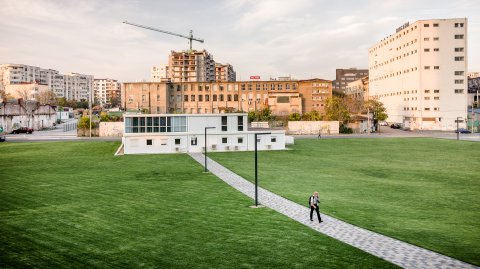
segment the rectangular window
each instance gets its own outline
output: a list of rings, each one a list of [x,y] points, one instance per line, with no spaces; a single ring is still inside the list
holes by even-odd
[[[430,100],[430,97],[424,97],[424,100]]]
[[[181,143],[181,139],[179,138],[175,138],[175,145],[180,145]]]
[[[425,71],[426,70],[429,70],[430,68],[430,66],[424,66]]]
[[[457,75],[464,75],[464,71],[455,71],[454,74]]]
[[[227,144],[228,142],[228,138],[226,137],[222,137],[222,142],[223,144]]]
[[[228,127],[228,117],[226,116],[222,116],[221,119],[221,127],[222,131],[227,131]]]
[[[238,101],[238,94],[234,94],[234,101]]]
[[[464,27],[464,23],[455,23],[455,28],[460,28]]]
[[[425,48],[424,51],[425,52],[429,52],[431,50],[429,48]]]
[[[198,85],[198,91],[202,91],[202,86],[200,85]]]
[[[197,137],[192,137],[191,140],[191,145],[195,146],[196,144],[197,146]]]
[[[429,38],[427,36],[425,39],[424,37],[424,41],[429,41]]]
[[[187,102],[188,102],[188,95],[184,95],[184,101]]]
[[[454,58],[456,62],[457,61],[464,61],[464,57],[462,56],[458,56]]]
[[[464,39],[464,35],[458,34],[460,35],[455,35],[455,39]]]
[[[434,66],[435,71],[436,70],[439,70],[439,66]]]
[[[205,101],[207,101],[208,103],[209,99],[209,95],[205,95]]]
[[[195,100],[195,95],[191,95],[191,101],[194,102]]]
[[[153,145],[153,143],[152,139],[147,139],[146,141],[146,145],[149,146]]]
[[[203,102],[203,95],[199,95],[198,97],[198,101],[201,102]]]
[[[425,111],[429,111],[431,109],[429,108],[424,108]]]
[[[435,92],[433,93],[439,93],[441,91],[437,89],[433,91]]]
[[[239,144],[243,144],[243,138],[242,137],[238,137],[237,139],[237,143]]]
[[[434,37],[433,39],[434,41],[438,41],[439,39],[439,37]]]
[[[241,90],[244,91],[245,91],[245,84],[241,84]]]
[[[434,51],[437,52],[439,51],[439,48],[434,48]]]
[[[439,24],[438,23],[434,23],[433,26],[434,27],[439,27]]]
[[[228,94],[227,97],[227,101],[232,101],[232,95]]]
[[[463,52],[464,50],[464,48],[462,47],[456,47],[455,50],[455,52]]]
[[[271,142],[274,143],[276,142],[276,137],[271,137]]]
[[[426,90],[423,92],[427,93],[430,93],[430,90]]]
[[[460,80],[455,80],[455,84],[463,84],[464,82],[464,80],[462,79],[458,79]]]
[[[424,24],[424,27],[429,27],[429,24]]]
[[[211,97],[213,97],[213,101],[217,101],[217,95],[215,94]]]
[[[243,131],[244,124],[243,123],[243,116],[238,116],[237,119],[238,123],[237,128],[238,126],[237,130],[239,131]]]
[[[434,100],[439,100],[439,97],[434,97]]]
[[[463,94],[464,92],[464,90],[462,89],[455,89],[454,92],[456,94]]]

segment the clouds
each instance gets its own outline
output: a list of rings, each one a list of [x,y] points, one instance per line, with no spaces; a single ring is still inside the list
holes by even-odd
[[[0,63],[22,63],[57,69],[63,72],[80,72],[100,77],[110,77],[126,81],[149,79],[150,66],[166,62],[170,50],[180,50],[188,48],[187,40],[122,24],[126,20],[187,35],[191,28],[196,36],[206,39],[204,44],[195,43],[194,48],[207,50],[213,54],[216,61],[231,63],[243,80],[252,74],[268,78],[290,74],[296,78],[318,77],[333,80],[335,68],[367,67],[367,48],[393,32],[395,28],[407,21],[412,22],[419,19],[461,17],[469,17],[469,59],[480,59],[479,41],[480,29],[480,16],[474,12],[480,9],[480,2],[472,0],[448,1],[418,0],[360,1],[262,0],[134,1],[116,1],[96,0],[76,1],[18,0],[14,1],[2,1],[0,11]],[[470,69],[480,70],[478,61],[469,60]]]

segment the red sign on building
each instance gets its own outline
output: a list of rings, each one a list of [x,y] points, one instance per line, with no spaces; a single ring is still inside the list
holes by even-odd
[[[255,79],[259,80],[260,78],[260,76],[250,76],[250,79]]]

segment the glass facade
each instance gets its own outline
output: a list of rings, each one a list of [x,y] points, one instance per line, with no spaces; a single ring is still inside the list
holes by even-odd
[[[140,116],[133,117],[125,117],[125,133],[157,133],[180,132],[187,132],[187,122],[185,116],[174,116],[162,117]]]

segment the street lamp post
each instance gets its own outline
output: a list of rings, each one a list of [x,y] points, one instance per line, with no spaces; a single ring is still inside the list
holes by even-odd
[[[205,168],[204,172],[206,173],[208,172],[207,165],[207,129],[214,129],[217,127],[205,127],[204,139],[205,149],[204,156],[205,158],[204,165],[205,163],[204,168]]]
[[[457,140],[459,140],[459,132],[460,134],[459,127],[459,119],[461,119],[461,117],[457,117],[456,124],[457,122]]]
[[[257,147],[258,141],[257,139],[258,135],[262,135],[271,134],[271,132],[266,132],[268,133],[255,133],[255,148],[254,146],[255,152],[255,206],[258,207],[258,160]]]

